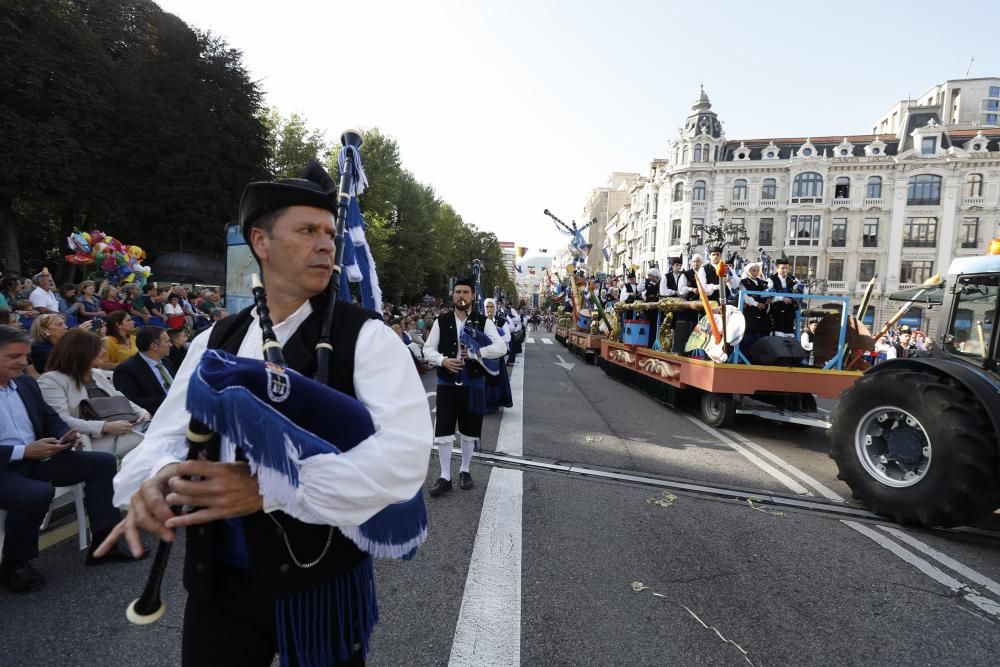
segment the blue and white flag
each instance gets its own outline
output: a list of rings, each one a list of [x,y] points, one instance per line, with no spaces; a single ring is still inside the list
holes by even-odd
[[[608,247],[606,245],[603,249],[603,254],[605,261],[610,261],[611,257],[610,251]]]
[[[367,242],[364,229],[366,224],[363,218],[357,198],[363,193],[368,184],[363,168],[359,151],[352,146],[348,145],[342,148],[338,156],[338,168],[343,173],[346,161],[352,160],[356,176],[352,189],[345,229],[344,250],[343,254],[340,291],[342,295],[350,294],[349,283],[360,283],[362,307],[380,313],[382,308],[382,296],[373,256]]]

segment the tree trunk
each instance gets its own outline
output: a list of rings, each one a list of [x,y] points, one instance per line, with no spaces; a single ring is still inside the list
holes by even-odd
[[[18,243],[18,235],[17,218],[9,198],[0,196],[0,242],[3,246],[3,273],[8,274],[14,272],[20,273],[20,253]]]
[[[77,227],[77,217],[75,209],[70,206],[66,206],[62,211],[61,218],[60,234],[57,241],[61,250],[63,249],[65,241],[74,231]],[[55,267],[50,267],[50,272],[54,275],[57,286],[63,283],[72,281],[75,277],[75,266],[67,262],[59,261]]]

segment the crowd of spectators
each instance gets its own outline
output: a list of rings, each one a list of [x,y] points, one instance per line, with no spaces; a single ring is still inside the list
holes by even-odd
[[[142,440],[133,429],[155,413],[185,355],[189,338],[228,315],[221,294],[208,287],[196,293],[182,285],[118,285],[105,281],[85,280],[79,284],[67,283],[57,290],[52,276],[45,270],[28,279],[8,274],[0,277],[0,324],[23,329],[31,338],[30,361],[24,373],[37,381],[46,403],[70,426],[79,431],[85,448],[123,455]],[[118,406],[116,415],[109,411],[108,404]],[[118,397],[115,403],[95,401]],[[94,405],[105,405],[105,410],[95,409]]]

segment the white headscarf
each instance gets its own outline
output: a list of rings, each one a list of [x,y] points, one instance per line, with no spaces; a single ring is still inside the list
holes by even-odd
[[[752,262],[745,265],[742,272],[741,277],[742,279],[746,279],[750,277],[750,269],[755,266],[762,270],[760,276],[763,280],[762,267],[761,262]]]
[[[654,267],[647,270],[647,276],[651,276],[657,280],[661,279],[661,274],[659,268]]]
[[[495,299],[491,298],[486,298],[483,305],[484,309],[484,311],[487,306],[493,305],[495,309],[496,307],[496,303]]]

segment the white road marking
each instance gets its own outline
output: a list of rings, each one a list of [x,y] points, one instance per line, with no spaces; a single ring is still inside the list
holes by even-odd
[[[510,373],[510,381],[512,401],[512,407],[503,410],[496,448],[497,453],[505,453],[517,456],[523,456],[523,400],[524,372],[515,365],[515,372]]]
[[[574,363],[566,362],[561,356],[557,354],[558,362],[553,362],[554,364],[562,367],[567,371],[571,371],[576,364]]]
[[[968,567],[954,559],[940,552],[912,536],[895,528],[879,525],[880,529],[892,535],[897,539],[920,551],[969,580],[984,587],[995,595],[1000,596],[1000,583],[993,580]]]
[[[980,594],[969,586],[945,573],[935,566],[904,548],[883,535],[862,524],[853,521],[841,520],[844,524],[874,541],[933,580],[959,594],[965,599],[987,613],[1000,618],[1000,604],[994,600]]]
[[[549,345],[553,344],[553,343],[552,339],[548,338],[541,338],[542,342]]]
[[[533,337],[527,337],[525,340],[526,343],[530,344],[534,344],[535,342],[535,338]]]
[[[820,495],[829,499],[842,502],[846,502],[844,498],[812,477],[768,450],[750,440],[741,434],[727,429],[724,433],[736,439],[762,456],[770,460],[793,475],[806,484],[811,486],[818,491]]]
[[[523,472],[502,468],[493,468],[484,501],[449,661],[449,667],[508,665],[514,667],[520,665],[522,520]]]
[[[518,667],[520,662],[522,521],[523,472],[502,468],[493,468],[490,475],[473,550],[449,662],[452,667],[491,665]],[[504,408],[496,450],[521,456],[523,452],[523,371],[511,373],[512,408]]]
[[[690,421],[714,436],[720,441],[733,449],[762,470],[769,474],[795,493],[814,496],[808,489],[798,482],[760,458],[755,454],[733,440],[723,433],[693,417],[685,416]]]

